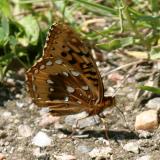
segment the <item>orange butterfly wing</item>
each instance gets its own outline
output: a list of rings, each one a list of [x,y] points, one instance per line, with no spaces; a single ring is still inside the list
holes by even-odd
[[[49,31],[48,36],[46,40],[46,44],[43,51],[43,57],[50,57],[59,58],[66,61],[69,64],[74,67],[74,69],[81,73],[81,74],[89,87],[94,95],[94,99],[96,99],[96,103],[100,103],[102,100],[104,95],[103,86],[103,85],[100,74],[98,70],[94,60],[90,52],[90,51],[83,41],[80,39],[80,35],[76,34],[67,24],[62,23],[58,23],[53,25],[52,25]]]
[[[38,106],[48,106],[51,112],[55,115],[64,115],[76,113],[83,111],[87,111],[89,113],[95,112],[99,112],[104,109],[104,99],[103,84],[98,70],[94,60],[89,50],[81,40],[77,34],[66,24],[58,23],[59,24],[52,25],[47,38],[43,53],[43,56],[32,68],[27,71],[27,82],[29,89],[31,95]],[[112,98],[105,99],[109,106],[111,101],[112,103]]]

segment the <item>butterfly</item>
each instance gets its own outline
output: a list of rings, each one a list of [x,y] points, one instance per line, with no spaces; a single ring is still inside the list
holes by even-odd
[[[108,97],[104,97],[104,89],[101,77],[97,67],[95,61],[92,56],[91,52],[89,48],[86,44],[80,37],[68,24],[64,23],[57,23],[52,25],[48,33],[43,51],[43,55],[26,73],[27,81],[27,85],[31,96],[36,104],[41,107],[48,107],[51,114],[55,116],[60,116],[74,114],[85,111],[90,115],[100,114],[105,108],[113,106],[115,102],[115,97],[110,96]]]

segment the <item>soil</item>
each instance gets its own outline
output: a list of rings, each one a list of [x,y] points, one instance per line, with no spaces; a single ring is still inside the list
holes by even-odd
[[[156,129],[151,132],[146,132],[147,136],[141,136],[138,132],[134,130],[134,126],[136,115],[147,109],[145,105],[148,101],[154,97],[159,97],[147,92],[147,95],[144,91],[139,92],[136,86],[140,84],[144,84],[149,80],[154,81],[156,74],[153,70],[155,64],[151,62],[140,62],[132,57],[125,56],[118,53],[111,53],[111,55],[105,55],[103,62],[99,63],[99,68],[103,78],[104,83],[105,93],[113,94],[120,84],[122,85],[116,95],[116,106],[122,111],[120,111],[115,107],[107,109],[105,118],[108,129],[107,131],[108,135],[108,139],[106,139],[104,128],[104,124],[100,123],[80,129],[72,137],[64,138],[64,137],[69,136],[72,132],[71,126],[65,123],[65,117],[60,117],[56,125],[53,123],[46,125],[39,125],[42,120],[42,110],[33,104],[24,87],[25,85],[23,78],[15,77],[12,76],[6,77],[6,85],[1,86],[1,90],[0,123],[0,152],[5,156],[7,160],[42,160],[67,159],[67,155],[72,155],[78,160],[87,160],[96,159],[103,160],[107,159],[118,160],[138,160],[139,157],[148,156],[152,160],[160,160],[160,128]],[[45,132],[51,139],[51,144],[44,147],[39,147],[32,143],[35,136],[39,131]],[[89,154],[93,149],[103,148],[101,147],[108,147],[112,150],[106,155],[100,155],[92,158]],[[110,74],[107,72],[127,63],[138,62],[136,66],[132,65],[123,68]],[[20,133],[20,127],[26,125],[31,129],[31,136],[25,136],[25,129],[24,131],[24,135]],[[123,147],[130,142],[133,142],[133,148],[136,144],[139,151],[128,151]],[[128,76],[122,84],[121,76],[123,79],[127,74]],[[89,123],[88,121],[84,122],[85,123]],[[124,121],[123,115],[125,119]]]

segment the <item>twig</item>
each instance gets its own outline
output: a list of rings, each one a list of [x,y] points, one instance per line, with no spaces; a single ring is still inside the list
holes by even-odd
[[[114,72],[122,69],[133,65],[136,65],[143,62],[145,60],[140,60],[138,61],[132,62],[121,66],[114,69],[106,73],[104,74],[106,75],[102,75],[102,77],[106,77],[105,76]]]
[[[138,61],[136,62],[140,62],[138,63],[133,62],[135,63],[131,65],[134,65],[123,79],[120,84],[118,88],[116,90],[112,96],[115,96],[119,90],[122,86],[123,83],[124,85],[124,83],[128,78],[131,74],[131,72],[132,74],[135,69],[136,69],[137,65],[137,64],[141,63],[143,61]],[[130,66],[130,65],[129,64],[129,66]]]

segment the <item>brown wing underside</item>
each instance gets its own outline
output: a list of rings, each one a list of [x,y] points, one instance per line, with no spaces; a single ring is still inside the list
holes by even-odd
[[[45,47],[44,46],[43,56],[32,68],[27,71],[27,83],[29,91],[35,102],[39,106],[46,106],[50,108],[51,112],[55,115],[64,115],[76,113],[83,111],[88,111],[86,112],[91,113],[94,108],[91,107],[97,104],[101,104],[103,97],[103,86],[101,78],[99,72],[91,54],[89,50],[81,40],[80,41],[79,35],[75,34],[75,32],[65,24],[57,24],[52,26],[48,34]]]
[[[64,115],[77,113],[83,111],[91,112],[89,111],[92,110],[91,106],[94,106],[96,100],[89,87],[85,88],[87,86],[86,82],[83,77],[83,74],[76,72],[74,72],[74,68],[69,65],[66,64],[66,62],[62,62],[62,64],[57,64],[57,59],[51,58],[45,58],[36,63],[36,65],[31,68],[27,73],[27,83],[29,90],[29,91],[35,102],[38,106],[44,106],[49,107],[52,114],[57,115]]]
[[[27,72],[27,77],[28,79],[27,84],[28,84],[31,96],[35,99],[36,102],[41,101],[46,102],[44,101],[51,100],[51,101],[58,100],[76,102],[80,104],[82,104],[81,103],[85,105],[90,104],[95,104],[96,97],[93,94],[85,80],[83,76],[84,75],[79,72],[75,71],[75,69],[69,65],[68,65],[63,60],[62,64],[58,64],[56,63],[56,59],[52,58],[45,58],[40,61]],[[49,64],[51,65],[46,65]]]
[[[94,100],[96,97],[96,103],[100,103],[102,101],[103,97],[103,86],[101,78],[99,72],[91,54],[89,49],[85,46],[85,43],[81,41],[80,36],[73,31],[67,24],[61,23],[57,23],[59,24],[54,24],[50,29],[46,42],[43,53],[43,58],[50,57],[59,58],[64,59],[68,66],[70,65],[77,71],[81,73],[82,77],[87,85],[88,85],[91,91],[94,96]]]
[[[83,106],[74,102],[68,102],[60,100],[60,101],[58,100],[54,100],[56,101],[46,101],[41,103],[45,104],[45,106],[48,106],[49,108],[50,113],[52,113],[52,115],[57,116],[62,116],[72,114],[76,114],[80,112],[85,111],[89,113],[93,111],[91,110],[94,110],[94,108],[91,108],[87,106]],[[40,103],[42,102],[38,102]]]

